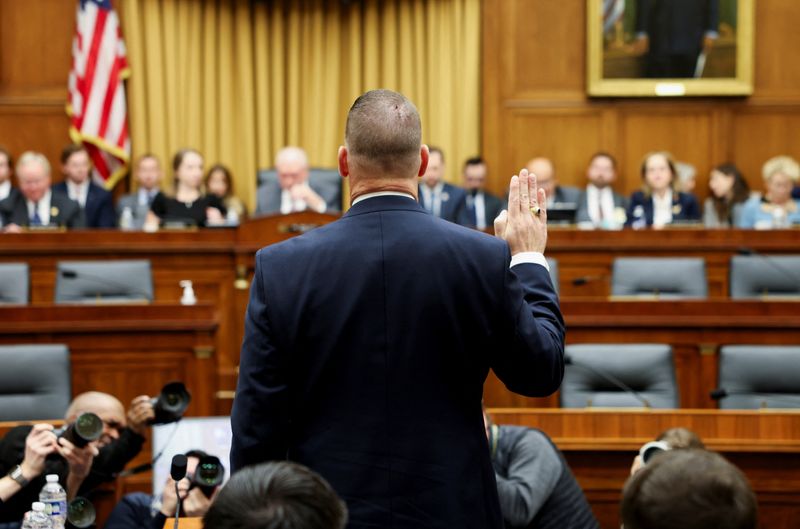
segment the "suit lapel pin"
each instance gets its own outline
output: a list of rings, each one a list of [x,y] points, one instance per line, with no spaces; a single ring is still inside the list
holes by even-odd
[[[675,215],[680,214],[682,209],[680,204],[674,204],[672,208],[672,213]]]
[[[59,215],[59,210],[56,206],[52,206],[50,210],[50,216],[54,217]]]

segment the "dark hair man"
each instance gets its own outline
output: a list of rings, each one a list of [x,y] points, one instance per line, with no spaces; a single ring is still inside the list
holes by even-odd
[[[494,220],[504,208],[503,202],[500,198],[485,190],[487,174],[487,165],[481,157],[474,157],[466,160],[463,170],[463,185],[467,194],[463,206],[459,211],[457,222],[462,225],[482,230],[492,225]]]
[[[622,523],[626,529],[757,529],[757,504],[755,496],[745,476],[733,465],[716,453],[697,449],[669,450],[657,455],[645,466],[630,477],[624,488],[621,506]]]
[[[347,509],[328,483],[319,475],[300,465],[284,462],[272,462],[246,468],[235,474],[222,489],[203,518],[203,529],[344,529],[347,519]]]
[[[625,212],[628,203],[624,196],[614,191],[613,186],[617,176],[617,163],[615,158],[607,152],[597,152],[590,159],[586,171],[586,175],[588,182],[579,199],[576,219],[577,223],[591,223],[594,227],[603,228],[617,228],[622,226],[626,221]]]
[[[419,202],[425,209],[433,215],[452,222],[457,222],[460,210],[464,207],[466,194],[463,189],[448,183],[444,179],[446,166],[443,151],[437,147],[429,147],[429,153],[428,164],[422,176],[419,188]]]
[[[513,391],[528,395],[548,395],[558,388],[563,376],[564,325],[543,255],[547,236],[545,197],[525,170],[511,178],[509,208],[494,221],[497,238],[444,221],[426,212],[417,201],[417,176],[425,172],[429,157],[416,107],[400,93],[379,89],[360,96],[351,107],[338,157],[340,174],[350,180],[352,208],[339,220],[258,252],[247,314],[236,398],[232,409],[232,470],[263,461],[289,459],[305,465],[322,475],[348,504],[352,527],[449,527],[490,529],[503,527],[482,419],[481,398],[484,381],[490,368]]]
[[[80,205],[85,217],[86,227],[91,228],[112,228],[116,226],[115,212],[111,193],[91,181],[92,164],[88,153],[83,146],[76,144],[70,144],[63,149],[60,158],[62,172],[66,180],[53,185],[53,192],[66,196],[75,201]]]

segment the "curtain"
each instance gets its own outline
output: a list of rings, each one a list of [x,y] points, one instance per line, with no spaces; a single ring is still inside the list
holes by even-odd
[[[271,167],[276,151],[287,144],[306,148],[312,167],[335,167],[337,148],[342,143],[347,112],[354,99],[368,89],[387,88],[400,91],[416,103],[422,117],[424,142],[444,148],[448,163],[447,179],[458,181],[462,160],[479,153],[480,120],[480,0],[150,0],[119,0],[132,74],[128,85],[133,157],[151,151],[165,164],[165,189],[172,183],[171,155],[181,147],[194,147],[204,154],[207,167],[219,161],[232,169],[237,194],[252,210],[255,204],[256,169]]]

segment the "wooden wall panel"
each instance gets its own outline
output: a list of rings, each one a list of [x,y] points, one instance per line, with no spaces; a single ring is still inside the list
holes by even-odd
[[[71,44],[74,31],[76,2],[60,0],[3,0],[0,4],[0,19],[2,26],[0,33],[0,143],[10,149],[15,156],[26,150],[35,150],[45,153],[56,168],[60,151],[68,141],[68,120],[65,114],[68,74],[71,63]],[[53,174],[54,181],[61,179],[57,168]]]
[[[483,153],[490,166],[490,188],[502,193],[510,175],[516,172],[532,151],[554,158],[562,183],[584,185],[586,157],[596,150],[607,150],[616,155],[620,163],[619,191],[629,193],[640,187],[638,168],[644,153],[653,149],[669,149],[678,159],[697,166],[697,193],[702,201],[707,194],[708,173],[715,164],[731,161],[740,166],[754,190],[763,189],[760,170],[764,160],[779,153],[800,157],[800,141],[793,132],[800,123],[800,58],[787,37],[800,22],[800,3],[793,0],[760,0],[756,2],[755,92],[750,98],[625,98],[588,98],[585,94],[585,30],[586,0],[483,0]]]

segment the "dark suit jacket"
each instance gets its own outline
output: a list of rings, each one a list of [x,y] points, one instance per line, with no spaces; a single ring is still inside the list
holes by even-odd
[[[644,195],[643,191],[636,191],[631,196],[627,212],[626,226],[643,222],[648,226],[653,225],[653,215],[654,211],[652,197]],[[680,221],[700,221],[701,217],[701,209],[694,195],[680,192],[673,191],[673,222]]]
[[[443,186],[441,203],[440,216],[443,219],[452,222],[457,222],[460,210],[465,206],[466,193],[464,189],[445,182]],[[420,185],[418,196],[420,203],[426,210],[429,206],[426,202]]]
[[[587,198],[588,194],[585,188],[581,193],[581,195],[578,201],[578,207],[575,220],[577,223],[586,222],[592,222],[589,212]],[[617,192],[613,192],[614,208],[627,208],[627,201],[625,197]]]
[[[116,226],[116,216],[111,193],[94,183],[90,183],[85,206],[83,210],[87,228],[112,228]],[[52,186],[53,193],[62,195],[68,197],[67,183],[62,181]]]
[[[308,466],[325,477],[348,504],[351,528],[501,528],[502,522],[481,410],[483,383],[491,367],[510,390],[527,395],[547,395],[558,389],[563,373],[564,326],[548,272],[538,264],[522,264],[509,271],[510,253],[504,241],[433,217],[409,197],[385,196],[358,202],[338,221],[258,251],[246,320],[238,385],[232,413],[231,470],[268,460],[290,459]]]
[[[277,180],[273,180],[260,185],[257,190],[257,202],[255,216],[274,214],[280,213],[282,191]],[[341,210],[341,195],[335,193],[335,190],[322,186],[317,185],[310,177],[308,183],[312,190],[323,198],[326,203],[326,212],[337,212]]]
[[[51,211],[50,224],[70,228],[81,228],[86,227],[83,214],[78,203],[61,194],[51,192]],[[30,225],[26,200],[22,193],[16,193],[8,197],[0,203],[0,214],[4,226],[13,223],[26,228]],[[58,210],[57,214],[52,214],[53,207]]]
[[[718,31],[719,21],[719,0],[638,0],[637,5],[637,14],[636,29],[637,33],[646,33],[649,38],[650,53],[657,55],[695,54],[701,51],[704,34],[709,31]]]
[[[484,208],[485,222],[487,227],[493,226],[494,220],[505,207],[503,201],[498,197],[483,190],[482,192],[484,199]],[[461,205],[456,214],[456,221],[459,225],[475,228],[477,224],[476,220],[474,207],[469,207],[469,195],[466,195],[464,200]]]
[[[792,198],[796,199],[800,199],[800,186],[795,186],[793,189],[792,194]]]

